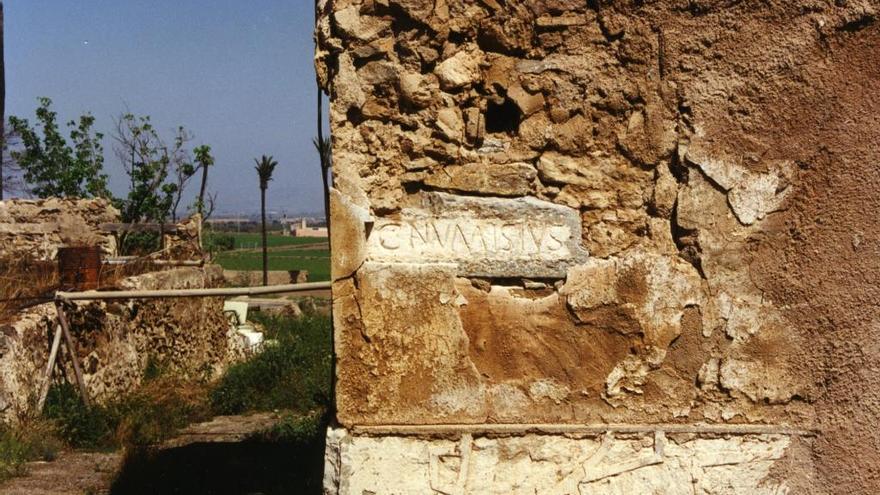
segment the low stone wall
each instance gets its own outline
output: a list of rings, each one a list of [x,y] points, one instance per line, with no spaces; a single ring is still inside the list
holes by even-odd
[[[99,224],[118,222],[119,212],[107,200],[101,199],[84,200],[53,198],[35,200],[14,200],[0,201],[0,245],[5,256],[19,256],[26,255],[42,260],[53,260],[59,247],[68,246],[99,245],[106,254],[116,254],[116,240],[111,234],[100,232]]]
[[[263,285],[261,271],[223,270],[223,276],[227,283],[236,286],[254,287]],[[288,271],[278,270],[276,271],[268,271],[268,285],[281,285],[308,282],[308,270]]]
[[[161,363],[182,376],[190,378],[212,378],[222,373],[228,365],[245,357],[247,351],[243,341],[222,313],[223,298],[189,298],[137,301],[81,302],[69,306],[69,317],[89,395],[100,403],[131,390],[140,383],[145,368],[151,359]],[[47,361],[56,314],[53,304],[44,304],[21,312],[11,323],[0,326],[0,417],[11,421],[33,410]],[[125,279],[119,284],[122,290],[202,288],[214,286],[220,281],[220,271],[212,267],[202,268],[182,268],[145,274]],[[71,382],[73,375],[69,358],[63,352],[60,359]]]

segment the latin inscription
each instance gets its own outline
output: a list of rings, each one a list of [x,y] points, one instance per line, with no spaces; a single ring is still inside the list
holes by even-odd
[[[571,236],[570,228],[563,224],[549,224],[525,221],[494,221],[486,219],[449,219],[435,218],[423,220],[383,221],[376,224],[371,235],[371,246],[389,254],[400,251],[440,258],[473,255],[508,257],[537,256],[544,258],[558,258],[570,255],[567,244]]]
[[[425,192],[420,195],[417,203],[402,209],[396,218],[375,218],[367,235],[366,260],[393,263],[440,263],[456,265],[456,274],[460,276],[554,278],[564,277],[568,267],[586,260],[589,254],[583,249],[581,237],[581,220],[577,210],[533,198],[491,198],[459,196],[438,192]]]

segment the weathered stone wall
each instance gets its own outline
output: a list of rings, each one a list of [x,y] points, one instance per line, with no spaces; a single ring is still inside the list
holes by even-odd
[[[102,232],[99,228],[100,224],[118,222],[119,212],[105,199],[82,200],[54,198],[35,200],[12,200],[0,201],[0,251],[6,257],[27,256],[40,260],[55,260],[59,246],[100,246],[107,255],[116,254],[116,242],[112,234]]]
[[[880,438],[873,431],[880,405],[878,333],[880,289],[880,99],[880,27],[877,1],[659,1],[331,0],[319,3],[317,71],[330,96],[335,188],[331,197],[338,430],[329,433],[327,493],[782,493],[872,493],[880,491]],[[530,435],[531,427],[550,424],[549,434]],[[592,431],[622,431],[631,435],[608,434],[600,442]],[[515,425],[502,433],[492,432],[495,424]]]
[[[67,312],[90,397],[101,403],[131,390],[139,384],[150,359],[182,377],[196,379],[218,377],[229,364],[244,358],[247,345],[223,314],[223,298],[186,298],[182,299],[139,300],[100,302],[80,302],[67,306]],[[4,419],[13,420],[32,410],[42,383],[56,321],[56,312],[53,304],[43,304],[19,313],[10,323],[0,326],[0,414]],[[215,286],[221,276],[218,267],[184,268],[149,273],[124,279],[119,284],[121,290],[139,290],[201,288]],[[59,360],[66,368],[67,379],[73,382],[73,371],[65,351]]]

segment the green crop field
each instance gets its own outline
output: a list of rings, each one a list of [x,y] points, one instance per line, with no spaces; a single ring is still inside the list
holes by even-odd
[[[330,279],[330,254],[329,249],[315,249],[304,245],[327,243],[327,239],[317,238],[298,238],[282,236],[276,234],[267,236],[268,252],[268,270],[309,270],[309,281],[325,281]],[[235,250],[216,253],[214,261],[227,270],[258,271],[262,270],[262,258],[260,234],[235,233]]]

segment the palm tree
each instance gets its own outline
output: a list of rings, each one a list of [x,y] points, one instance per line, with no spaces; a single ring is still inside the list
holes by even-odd
[[[264,286],[268,285],[268,266],[267,243],[266,214],[266,191],[268,186],[268,182],[272,180],[272,176],[277,163],[272,156],[263,155],[260,160],[254,159],[257,164],[255,168],[258,174],[260,184],[261,196],[262,241],[262,259],[263,281]]]

